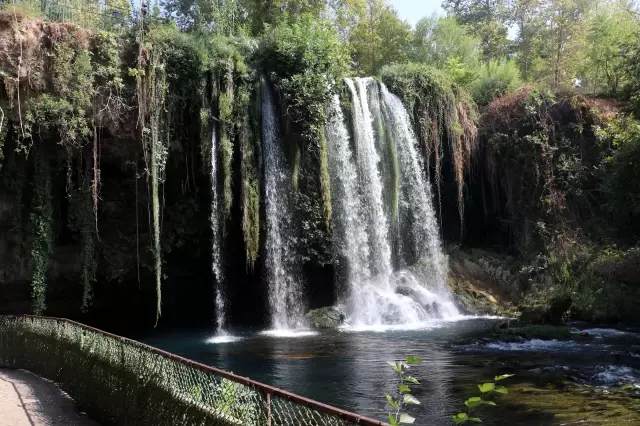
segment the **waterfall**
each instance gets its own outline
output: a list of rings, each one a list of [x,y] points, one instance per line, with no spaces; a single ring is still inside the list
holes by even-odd
[[[356,327],[399,325],[403,326],[420,325],[429,320],[457,316],[458,312],[452,302],[445,283],[446,261],[441,249],[437,224],[432,204],[430,188],[407,113],[399,99],[393,95],[383,86],[378,90],[377,83],[371,78],[344,79],[352,100],[353,152],[337,95],[331,99],[326,130],[332,189],[336,211],[333,219],[335,244],[347,262],[348,291],[339,298],[345,306],[349,324]],[[381,175],[382,165],[378,150],[384,149],[387,135],[392,138],[398,156],[400,195],[398,223],[394,223],[402,246],[410,245],[412,256],[398,255],[402,258],[393,260],[389,233],[390,223],[385,212],[384,182],[395,182]],[[417,260],[420,267],[406,268],[394,271],[393,263],[407,266]],[[374,117],[389,132],[373,132]]]
[[[446,315],[454,315],[458,313],[454,306],[451,302],[445,280],[447,269],[447,264],[442,250],[436,217],[432,202],[432,194],[430,184],[426,178],[426,171],[422,158],[418,153],[418,142],[412,130],[409,116],[401,100],[389,92],[385,85],[381,84],[381,92],[386,116],[396,144],[400,166],[401,176],[400,180],[404,203],[402,207],[407,209],[410,222],[408,228],[413,244],[413,263],[418,262],[423,269],[429,270],[430,274],[423,274],[422,279],[430,281],[426,285],[438,292],[443,299],[442,308],[447,310]]]
[[[349,135],[344,122],[344,117],[340,108],[339,97],[335,94],[328,106],[328,121],[325,128],[325,132],[328,143],[328,153],[332,187],[331,192],[333,199],[332,204],[334,208],[333,223],[337,249],[342,252],[348,264],[348,283],[353,285],[370,278],[370,269],[369,260],[370,256],[369,239],[366,223],[362,214],[363,209],[358,189],[358,177],[349,142]]]
[[[294,237],[291,227],[292,219],[290,195],[294,192],[281,145],[278,119],[271,89],[265,81],[263,85],[262,124],[266,214],[266,261],[269,290],[269,299],[272,327],[276,330],[285,330],[299,327],[303,325],[304,306],[302,300],[302,288],[297,278],[298,274],[295,260]]]
[[[379,169],[380,159],[376,150],[373,128],[373,119],[369,107],[367,92],[367,86],[374,81],[370,78],[356,78],[357,91],[353,80],[349,79],[345,80],[352,96],[353,108],[353,127],[360,179],[364,193],[365,200],[364,204],[371,237],[372,258],[369,266],[374,275],[387,275],[392,271],[391,260],[391,251],[388,236],[388,225],[383,206],[383,187]]]
[[[223,284],[224,280],[221,252],[221,243],[220,222],[218,198],[217,183],[217,147],[218,143],[217,136],[217,124],[214,120],[212,127],[211,148],[211,165],[210,174],[211,182],[211,204],[210,223],[212,234],[212,271],[216,282],[215,287],[216,330],[219,334],[223,334],[225,326],[225,305]]]

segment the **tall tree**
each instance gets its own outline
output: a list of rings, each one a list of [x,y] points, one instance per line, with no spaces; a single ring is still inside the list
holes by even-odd
[[[325,10],[327,5],[326,0],[242,0],[245,12],[253,34],[256,35],[262,32],[265,24],[274,25],[283,20],[290,22],[296,22],[298,18],[304,15],[319,16]]]
[[[516,55],[515,58],[520,70],[522,76],[525,81],[531,81],[535,80],[539,73],[542,64],[543,46],[543,35],[547,28],[546,26],[547,22],[544,15],[545,7],[544,0],[515,0],[510,4],[509,17],[511,24],[517,29],[517,35],[514,46]]]
[[[396,62],[405,62],[408,58],[412,37],[411,25],[399,18],[396,11],[382,0],[367,0],[363,16],[359,16],[356,24],[349,35],[349,39],[356,62],[356,67],[359,73],[365,75],[374,75],[382,66]]]
[[[507,24],[508,16],[508,9],[506,0],[444,0],[442,6],[448,13],[456,17],[460,23],[464,24],[469,26],[471,33],[481,40],[481,49],[483,60],[488,61],[492,59],[498,59],[503,57],[509,53],[511,44],[508,38],[508,28]]]
[[[479,40],[470,34],[467,27],[458,23],[454,17],[439,17],[435,14],[430,17],[423,18],[416,24],[411,55],[411,59],[415,62],[424,62],[439,68],[443,68],[447,62],[454,58],[470,67],[475,67],[479,59]]]
[[[623,50],[636,39],[640,33],[640,27],[637,15],[630,4],[625,1],[608,1],[598,6],[598,10],[591,20],[587,37],[587,60],[585,72],[591,87],[596,91],[605,91],[612,95],[617,95],[622,85],[627,71],[624,63]]]
[[[553,87],[570,84],[572,78],[576,78],[585,54],[586,34],[587,27],[586,22],[594,5],[594,0],[551,0],[546,11],[545,17],[548,23],[548,35],[545,48],[547,52],[546,64],[551,74],[549,80]]]

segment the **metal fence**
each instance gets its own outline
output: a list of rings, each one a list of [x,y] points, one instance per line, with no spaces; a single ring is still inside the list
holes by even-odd
[[[116,32],[129,28],[135,22],[136,11],[132,10],[131,5],[128,0],[0,0],[0,8],[5,10],[16,11],[31,17],[53,22],[60,22],[73,23],[87,29],[98,30],[105,30]]]
[[[93,418],[103,424],[124,425],[257,425],[264,426],[385,425],[385,423],[367,418],[296,395],[252,380],[180,357],[132,340],[64,319],[27,316],[0,316],[0,367],[19,368],[28,370],[53,381],[76,400],[77,404]]]

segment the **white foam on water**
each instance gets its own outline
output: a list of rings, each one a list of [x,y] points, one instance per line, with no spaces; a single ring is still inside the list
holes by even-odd
[[[224,334],[220,334],[222,335],[216,335],[206,339],[206,343],[215,344],[220,344],[236,342],[242,340],[242,337],[235,336]]]
[[[586,333],[593,336],[597,337],[618,336],[630,334],[634,334],[628,332],[616,329],[604,328],[595,328],[593,329],[578,330],[575,332],[582,333]]]
[[[504,318],[505,317],[487,315],[483,316],[477,315],[458,315],[440,319],[433,319],[426,321],[397,324],[357,325],[346,324],[338,328],[340,331],[349,332],[378,332],[401,331],[415,331],[428,330],[447,327],[451,324],[463,321],[469,321],[481,319],[487,319],[491,320]]]
[[[503,342],[489,343],[483,346],[489,349],[493,349],[505,351],[557,351],[571,349],[578,349],[586,345],[571,341],[547,340],[534,339],[524,342]]]
[[[627,366],[611,365],[604,366],[599,366],[599,371],[592,378],[593,381],[605,385],[628,385],[628,384],[636,386],[636,388],[640,388],[640,371]]]
[[[344,325],[339,328],[340,331],[351,332],[379,332],[377,333],[392,331],[405,331],[428,330],[442,327],[444,325],[433,322],[417,322],[415,323],[406,323],[394,325],[383,324],[373,325]]]
[[[299,329],[274,329],[270,330],[265,330],[259,334],[272,337],[283,338],[292,338],[303,337],[314,336],[319,334],[319,332],[311,330]]]

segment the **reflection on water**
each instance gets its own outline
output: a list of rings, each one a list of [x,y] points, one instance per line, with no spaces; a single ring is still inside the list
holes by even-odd
[[[404,359],[408,354],[420,357],[425,361],[413,367],[411,372],[421,383],[412,394],[424,403],[411,409],[417,425],[452,425],[451,416],[464,408],[463,401],[477,393],[477,384],[504,373],[516,374],[507,385],[512,391],[509,396],[501,398],[498,407],[483,408],[480,416],[487,425],[559,425],[571,421],[609,418],[607,408],[589,412],[603,396],[597,389],[603,385],[616,386],[640,379],[640,358],[636,358],[640,342],[636,334],[587,329],[583,334],[593,333],[593,339],[583,342],[528,341],[509,343],[469,340],[478,331],[492,326],[493,322],[487,318],[449,323],[434,323],[430,328],[415,330],[358,331],[342,330],[284,337],[247,330],[236,330],[232,333],[236,340],[222,343],[211,339],[211,333],[174,331],[159,333],[149,337],[145,342],[177,354],[323,402],[381,420],[387,419],[384,392],[393,393],[397,378],[385,361]],[[640,412],[640,400],[623,396],[611,402],[624,424],[633,424],[633,413]],[[593,386],[593,391],[580,388],[585,382]],[[629,335],[637,337],[635,343],[629,340]]]

